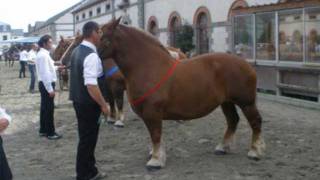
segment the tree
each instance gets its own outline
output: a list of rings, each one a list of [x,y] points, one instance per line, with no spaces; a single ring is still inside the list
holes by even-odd
[[[191,51],[195,48],[195,44],[194,46],[193,41],[194,31],[192,26],[188,24],[183,24],[185,25],[181,26],[180,31],[178,31],[177,35],[176,46],[181,49],[182,52],[186,53]]]

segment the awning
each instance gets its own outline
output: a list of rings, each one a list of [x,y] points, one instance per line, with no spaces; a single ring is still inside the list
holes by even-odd
[[[35,43],[39,41],[40,37],[24,37],[22,38],[12,39],[4,41],[1,42],[3,43]]]

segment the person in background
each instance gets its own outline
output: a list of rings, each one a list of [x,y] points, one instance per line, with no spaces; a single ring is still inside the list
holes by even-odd
[[[26,77],[25,72],[25,67],[27,63],[28,59],[28,55],[29,56],[25,46],[23,46],[22,45],[21,50],[19,54],[20,68],[19,74],[19,78],[22,78],[22,74],[24,79]]]
[[[61,138],[62,136],[56,133],[54,123],[54,107],[55,87],[55,83],[57,79],[56,70],[57,69],[54,64],[54,62],[50,56],[50,51],[52,48],[52,37],[49,35],[44,35],[39,39],[38,45],[40,49],[36,57],[36,65],[37,73],[39,84],[39,90],[41,95],[40,114],[40,122],[39,137],[46,137],[50,140],[56,140]]]
[[[34,93],[35,91],[35,82],[36,74],[35,76],[36,67],[35,63],[36,57],[38,46],[36,44],[32,44],[30,51],[28,53],[29,57],[28,60],[28,66],[30,74],[31,79],[30,82],[29,91],[30,93]]]
[[[9,125],[11,121],[11,117],[7,114],[5,110],[0,107],[0,180],[12,180],[12,173],[10,167],[9,167],[5,152],[3,146],[3,141],[1,135],[6,129]]]

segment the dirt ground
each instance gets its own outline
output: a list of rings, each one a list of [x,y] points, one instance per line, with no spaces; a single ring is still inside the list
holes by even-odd
[[[258,99],[258,105],[263,118],[263,132],[267,146],[266,154],[261,161],[254,161],[247,159],[246,155],[249,147],[251,132],[247,122],[242,113],[240,122],[232,149],[232,153],[224,156],[214,155],[214,148],[221,141],[225,127],[225,120],[220,108],[204,118],[183,123],[168,121],[164,123],[164,138],[167,149],[167,164],[164,169],[154,172],[148,172],[145,167],[150,144],[149,135],[142,121],[136,118],[126,105],[126,127],[121,129],[105,124],[101,126],[99,140],[96,150],[96,156],[99,168],[108,173],[108,180],[257,180],[263,179],[286,180],[320,180],[320,112],[316,110],[306,109],[273,102],[265,99]],[[0,105],[8,110],[13,118],[13,122],[3,136],[4,145],[14,176],[14,180],[72,180],[74,175],[77,137],[75,114],[70,103],[67,99],[67,92],[57,96],[56,101],[55,119],[57,131],[63,134],[63,139],[56,141],[50,141],[44,138],[39,138],[37,133],[39,126],[39,93],[31,94],[27,92],[30,78],[18,79],[18,63],[12,68],[5,67],[3,62],[0,62],[0,83],[2,87],[0,98]]]

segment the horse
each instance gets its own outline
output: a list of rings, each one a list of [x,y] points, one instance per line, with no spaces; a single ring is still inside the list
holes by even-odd
[[[13,67],[14,63],[14,61],[18,59],[19,53],[19,49],[16,45],[12,45],[7,51],[3,53],[4,58],[5,62],[5,66]]]
[[[110,105],[111,114],[107,121],[109,124],[113,124],[117,127],[124,127],[124,122],[125,118],[123,110],[124,100],[124,92],[126,89],[126,87],[123,75],[120,70],[119,72],[117,65],[112,58],[102,61],[105,74],[105,78],[106,84],[104,89],[106,92],[104,93],[106,98]],[[81,35],[77,34],[76,38],[64,39],[61,35],[58,45],[55,50],[53,55],[55,60],[61,60],[63,64],[68,66],[70,62],[70,56],[72,51],[76,47],[81,43],[83,39]],[[186,59],[186,55],[184,54],[178,49],[172,47],[168,47],[168,51],[176,55],[175,59]],[[67,77],[63,79],[68,79]]]
[[[216,146],[215,153],[218,155],[229,153],[230,145],[240,118],[235,107],[239,106],[246,117],[252,129],[252,139],[250,149],[247,155],[251,159],[260,160],[265,148],[265,144],[261,134],[262,119],[256,105],[256,86],[257,80],[256,73],[252,66],[242,58],[225,53],[218,53],[201,55],[183,62],[173,61],[170,55],[163,45],[156,39],[147,33],[134,27],[119,24],[121,18],[108,23],[102,26],[102,33],[101,44],[98,48],[99,55],[103,59],[112,58],[119,67],[125,78],[128,98],[131,106],[135,113],[141,117],[149,132],[152,144],[151,157],[146,165],[148,170],[156,170],[165,166],[166,160],[166,156],[165,147],[162,138],[162,120],[189,120],[206,116],[220,105],[227,120],[227,129],[224,135],[223,141]]]

